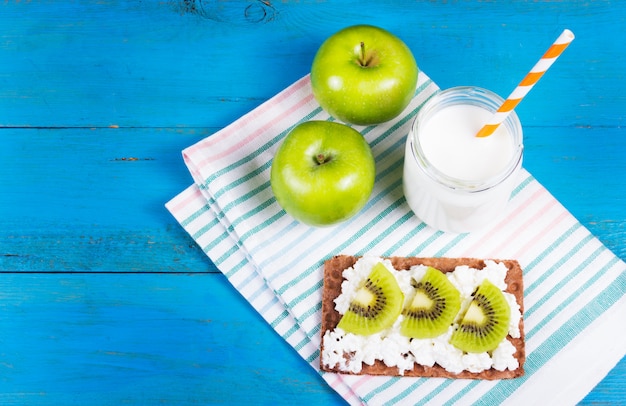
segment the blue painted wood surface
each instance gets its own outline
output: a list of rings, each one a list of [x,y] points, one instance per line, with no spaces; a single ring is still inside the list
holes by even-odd
[[[626,3],[614,1],[365,2],[172,0],[165,2],[74,2],[6,1],[0,4],[0,277],[0,403],[5,404],[214,404],[343,404],[313,370],[256,314],[164,209],[163,204],[192,182],[179,151],[229,124],[305,74],[320,43],[339,28],[356,23],[378,24],[401,36],[413,50],[421,68],[440,86],[478,85],[506,96],[563,28],[571,28],[578,38],[517,108],[525,129],[525,166],[597,237],[619,257],[626,260],[626,91],[624,83]],[[622,360],[584,400],[582,404],[626,404],[626,360]]]

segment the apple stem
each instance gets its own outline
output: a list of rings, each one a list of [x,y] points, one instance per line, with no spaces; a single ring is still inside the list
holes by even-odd
[[[328,156],[327,156],[322,153],[321,153],[316,156],[316,163],[317,161],[318,165],[322,165],[330,161],[332,157]]]
[[[367,64],[366,60],[364,59],[366,58],[365,53],[365,45],[363,41],[361,41],[360,43],[361,55],[359,63],[360,61],[361,66],[366,66]]]
[[[376,53],[371,51],[369,52],[366,51],[364,42],[362,40],[360,43],[360,55],[358,59],[358,62],[360,66],[365,68],[370,67],[375,67],[378,63],[377,57]]]

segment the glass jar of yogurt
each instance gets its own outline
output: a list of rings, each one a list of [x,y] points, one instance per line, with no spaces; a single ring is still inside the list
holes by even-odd
[[[523,136],[521,124],[514,110],[491,136],[475,137],[479,131],[505,100],[491,91],[475,87],[455,87],[440,92],[425,103],[418,113],[406,140],[403,180],[404,193],[409,206],[420,219],[433,228],[444,231],[462,233],[478,230],[495,221],[502,213],[509,199],[522,164],[523,150]]]

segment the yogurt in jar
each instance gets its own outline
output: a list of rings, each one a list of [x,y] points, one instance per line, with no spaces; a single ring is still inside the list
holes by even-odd
[[[516,176],[521,168],[523,147],[521,123],[513,111],[492,135],[481,138],[474,136],[491,117],[503,101],[499,96],[487,90],[473,87],[456,87],[441,92],[428,101],[420,110],[406,140],[403,181],[404,193],[410,207],[421,220],[439,230],[461,233],[480,229],[496,219],[506,205],[516,181]]]

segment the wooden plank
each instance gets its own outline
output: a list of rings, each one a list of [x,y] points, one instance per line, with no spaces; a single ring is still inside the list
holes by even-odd
[[[184,164],[181,153],[182,149],[211,134],[215,129],[92,129],[68,128],[54,130],[36,129],[0,129],[2,147],[0,151],[3,198],[0,202],[0,213],[3,219],[24,219],[22,227],[41,227],[37,223],[44,219],[50,222],[88,224],[104,227],[129,225],[133,229],[143,226],[157,225],[163,221],[167,213],[163,204],[193,181]]]
[[[125,126],[177,127],[182,126],[223,126],[254,107],[280,89],[303,75],[302,70],[281,74],[268,81],[259,79],[260,74],[276,69],[276,55],[267,52],[286,33],[262,22],[234,24],[194,12],[185,7],[186,2],[137,2],[107,3],[90,1],[77,3],[55,4],[44,2],[4,2],[0,16],[3,40],[0,68],[0,77],[11,77],[0,89],[0,123],[11,126],[77,126],[84,127],[116,125]],[[233,17],[235,7],[243,14],[249,4],[223,2],[223,6],[231,7]],[[287,57],[302,56],[305,51],[290,47]],[[230,114],[222,114],[225,108],[230,110]]]
[[[44,223],[39,231],[29,230],[20,230],[17,224],[13,230],[4,229],[0,231],[0,272],[117,272],[121,273],[144,272],[213,273],[218,272],[216,267],[178,224],[173,220],[163,224],[163,228],[133,230],[122,227],[103,228],[94,226],[71,224],[56,224]]]
[[[5,404],[71,405],[156,404],[341,404],[340,399],[310,367],[252,310],[250,306],[229,284],[223,276],[214,274],[191,275],[151,274],[137,275],[99,274],[0,274],[0,332],[0,403]]]
[[[192,1],[102,3],[95,1],[60,4],[44,2],[4,2],[0,16],[1,35],[0,50],[0,124],[7,126],[90,126],[223,127],[308,72],[314,53],[324,39],[339,28],[356,22],[381,25],[400,35],[414,51],[420,67],[441,86],[478,85],[507,96],[564,27],[572,29],[578,37],[517,110],[527,125],[562,125],[621,126],[625,94],[613,90],[626,69],[626,55],[620,50],[626,39],[626,31],[616,28],[606,32],[599,27],[622,27],[626,5],[622,2],[497,2],[486,5],[477,1],[456,3],[385,1],[364,7],[358,2],[261,2],[255,1],[221,2],[217,5],[198,0]]]

